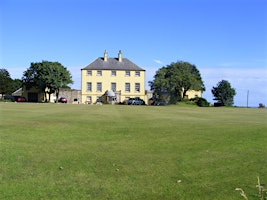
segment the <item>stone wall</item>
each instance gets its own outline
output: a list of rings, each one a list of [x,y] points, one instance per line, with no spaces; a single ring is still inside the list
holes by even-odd
[[[63,97],[67,98],[67,102],[70,103],[77,104],[81,103],[81,90],[67,89],[60,89],[59,94],[59,98],[62,97]]]

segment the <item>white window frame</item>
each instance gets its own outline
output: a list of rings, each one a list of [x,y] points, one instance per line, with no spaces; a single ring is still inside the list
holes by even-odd
[[[92,96],[87,96],[86,99],[87,102],[91,102],[92,100]]]
[[[97,87],[96,91],[98,92],[102,92],[102,82],[97,82]]]
[[[125,76],[128,76],[129,78],[130,74],[130,71],[128,70],[126,71],[125,72]]]
[[[87,91],[91,92],[92,90],[92,82],[87,82],[87,83],[86,87],[87,85],[86,90]]]
[[[111,72],[111,76],[116,76],[116,70],[112,70]]]
[[[135,75],[136,77],[140,77],[140,71],[135,71]]]
[[[102,76],[102,70],[97,70],[97,76]]]
[[[140,83],[135,83],[135,92],[140,93]]]
[[[111,90],[115,92],[116,90],[117,85],[116,82],[112,82],[111,85]],[[116,87],[113,87],[114,86]]]
[[[130,92],[130,83],[125,83],[125,92]]]
[[[87,76],[92,76],[92,70],[87,70]]]

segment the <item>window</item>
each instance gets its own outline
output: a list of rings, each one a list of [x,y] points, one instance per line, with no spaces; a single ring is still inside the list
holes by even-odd
[[[130,76],[130,71],[125,71],[125,76]]]
[[[87,96],[86,99],[87,102],[91,102],[92,98],[91,96]]]
[[[140,92],[140,83],[135,83],[135,92]]]
[[[116,90],[116,83],[112,82],[114,83],[111,83],[111,90],[115,92]]]
[[[87,82],[87,91],[92,91],[92,83],[91,82]]]
[[[140,71],[135,71],[135,76],[139,76],[138,77],[140,76]]]
[[[102,71],[101,70],[97,70],[97,76],[102,76]]]
[[[111,71],[111,76],[116,76],[116,71],[114,70]]]
[[[97,92],[102,92],[102,83],[101,82],[97,82]]]
[[[92,76],[92,70],[87,70],[87,74],[88,76]]]
[[[125,92],[130,92],[130,83],[125,83]]]

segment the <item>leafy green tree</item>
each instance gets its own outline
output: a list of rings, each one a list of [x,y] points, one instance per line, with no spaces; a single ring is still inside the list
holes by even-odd
[[[156,73],[153,81],[149,82],[151,88],[154,92],[154,95],[159,96],[166,95],[170,97],[170,102],[175,103],[185,98],[187,90],[198,90],[205,91],[205,87],[203,82],[199,71],[196,66],[191,64],[187,62],[179,61],[180,62],[172,63],[164,67],[160,68]]]
[[[65,87],[69,84],[73,83],[71,75],[69,71],[63,66],[58,62],[41,61],[43,62],[39,63],[31,63],[31,66],[24,72],[22,80],[27,89],[34,87],[38,88],[41,92],[49,94],[49,102],[50,100],[50,96],[52,93],[56,93],[56,100],[57,102],[60,87]]]
[[[7,69],[2,68],[1,70],[0,68],[0,93],[2,96],[2,97],[6,94],[10,94],[12,91],[12,80],[9,73]]]
[[[234,97],[236,94],[236,93],[235,89],[231,87],[231,85],[228,81],[224,80],[221,80],[217,85],[217,87],[213,87],[211,91],[214,97],[215,97],[214,100],[215,100],[220,104],[223,106],[232,106],[234,102]]]
[[[22,84],[22,80],[20,79],[13,79],[12,86],[12,92],[13,92],[19,89],[20,87],[21,89]]]
[[[25,71],[24,71],[22,79],[22,85],[26,87],[27,91],[28,90],[34,87],[37,88],[38,88],[39,92],[41,92],[45,93],[45,87],[46,89],[45,82],[42,77],[41,73],[41,69],[42,65],[41,63],[31,63],[30,67]]]
[[[43,69],[43,74],[45,74],[45,79],[46,85],[49,90],[49,101],[50,99],[50,94],[55,92],[56,94],[56,101],[58,100],[59,90],[61,88],[66,88],[68,84],[69,84],[73,83],[71,75],[69,71],[63,66],[60,63],[56,62],[50,63],[52,62],[47,62],[49,63],[44,63],[48,66],[44,68]],[[52,73],[52,77],[51,75]]]

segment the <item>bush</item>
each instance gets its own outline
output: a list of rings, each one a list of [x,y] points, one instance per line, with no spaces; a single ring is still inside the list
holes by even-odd
[[[259,108],[265,108],[265,105],[261,103],[259,104]]]
[[[209,102],[204,98],[198,98],[198,101],[197,99],[196,104],[200,107],[209,107]]]
[[[183,99],[180,101],[188,105],[195,105],[196,103],[197,102],[191,99],[190,100],[188,99]],[[195,98],[194,97],[194,99],[195,99]]]
[[[193,103],[200,107],[209,107],[210,105],[210,103],[204,98],[198,97],[194,97],[196,98],[191,98],[189,102],[191,102],[191,105]]]

